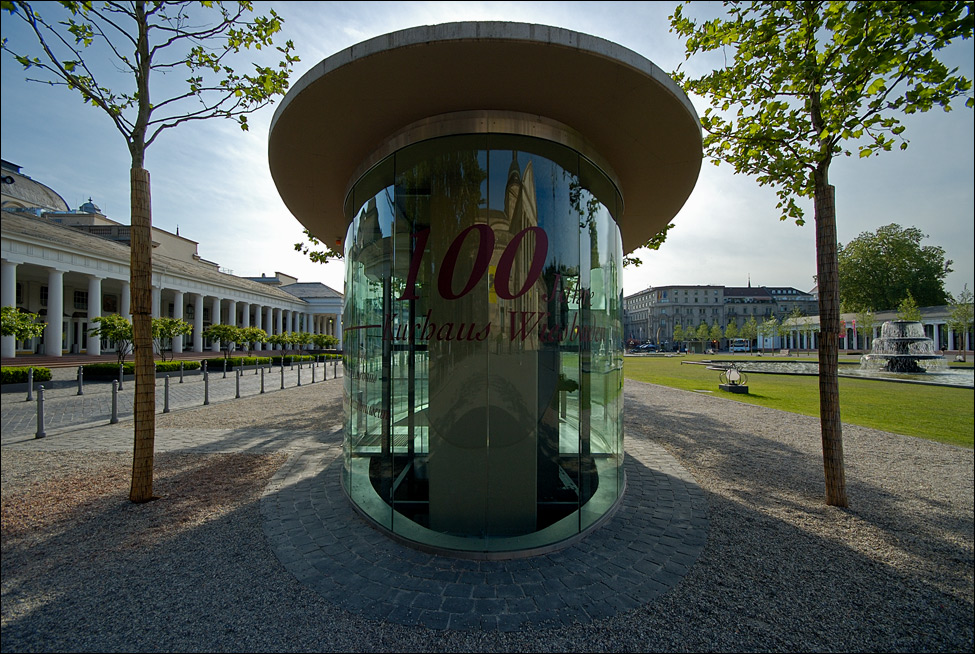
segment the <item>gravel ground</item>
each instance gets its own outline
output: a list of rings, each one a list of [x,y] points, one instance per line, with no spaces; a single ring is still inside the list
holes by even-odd
[[[2,651],[577,651],[973,651],[973,451],[846,425],[844,429],[850,509],[824,506],[818,420],[688,392],[626,381],[626,438],[659,442],[691,472],[708,498],[709,534],[703,555],[671,592],[652,603],[607,620],[555,630],[534,628],[513,632],[444,632],[367,620],[333,606],[292,577],[276,559],[263,535],[260,496],[268,480],[302,441],[334,449],[338,443],[319,435],[342,419],[338,384],[308,387],[159,416],[158,429],[255,429],[285,430],[301,437],[260,453],[158,453],[156,460],[156,502],[134,506],[127,501],[130,454],[107,451],[29,451],[4,447],[2,463]]]

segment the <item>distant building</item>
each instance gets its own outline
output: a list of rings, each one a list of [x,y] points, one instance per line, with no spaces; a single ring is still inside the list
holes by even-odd
[[[723,286],[673,285],[671,286],[652,287],[648,289],[647,322],[650,340],[665,348],[673,344],[674,328],[679,324],[685,329],[696,328],[702,323],[724,325]]]
[[[2,243],[0,249],[2,264],[2,304],[38,314],[49,324],[41,338],[16,343],[12,337],[3,337],[2,357],[36,353],[59,357],[64,353],[86,353],[93,356],[115,350],[112,342],[88,338],[88,330],[95,326],[93,318],[114,313],[129,315],[129,226],[107,218],[91,199],[73,211],[57,192],[21,173],[20,167],[2,160]],[[181,318],[195,326],[192,334],[171,344],[172,353],[218,351],[221,343],[207,341],[201,334],[208,326],[218,323],[260,327],[270,334],[291,331],[334,334],[341,339],[341,294],[321,284],[300,284],[291,277],[290,289],[228,274],[198,255],[197,242],[156,227],[152,229],[153,252],[152,315]]]
[[[695,329],[703,322],[710,326],[716,323],[724,330],[733,322],[739,330],[752,319],[759,325],[774,317],[778,325],[788,325],[776,334],[767,337],[757,347],[797,349],[816,349],[819,327],[817,287],[805,292],[792,287],[776,286],[714,286],[672,285],[648,288],[623,298],[625,335],[628,343],[651,341],[664,348],[672,346],[675,325]],[[972,335],[955,334],[949,327],[950,309],[944,306],[920,308],[926,335],[934,341],[936,349],[948,352],[972,349]],[[863,325],[856,325],[856,313],[842,314],[841,348],[868,350],[873,338],[878,337],[883,322],[896,319],[896,310],[875,312],[871,334],[863,335]]]
[[[342,314],[344,298],[343,294],[322,283],[316,282],[298,282],[297,278],[276,271],[273,277],[262,276],[244,278],[252,281],[273,286],[305,301],[311,310],[314,331],[311,333],[322,333],[336,337],[339,341],[341,348],[342,338]]]

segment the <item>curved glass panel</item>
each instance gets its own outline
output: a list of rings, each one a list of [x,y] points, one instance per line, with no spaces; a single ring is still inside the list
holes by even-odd
[[[346,237],[345,378],[346,435],[344,484],[352,501],[377,523],[406,539],[445,550],[505,552],[545,548],[578,534],[612,509],[622,493],[622,408],[621,239],[614,217],[621,205],[614,185],[587,160],[565,146],[531,137],[481,134],[436,138],[403,148],[364,175],[353,189],[348,206],[355,208]]]

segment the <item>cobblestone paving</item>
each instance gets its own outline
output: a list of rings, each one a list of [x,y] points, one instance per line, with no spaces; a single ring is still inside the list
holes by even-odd
[[[317,367],[315,401],[331,407],[325,424],[292,428],[263,427],[260,410],[250,409],[248,399],[261,393],[261,375],[252,368],[238,377],[231,371],[225,379],[222,370],[210,375],[207,412],[218,423],[229,409],[243,428],[214,428],[184,427],[179,414],[156,422],[177,427],[156,427],[156,452],[287,452],[291,456],[267,485],[261,503],[264,533],[276,557],[294,577],[332,603],[360,616],[401,624],[453,630],[514,631],[530,625],[553,626],[588,623],[642,606],[672,589],[696,562],[707,541],[707,498],[688,472],[664,449],[647,438],[628,438],[625,466],[627,490],[616,512],[601,526],[561,550],[530,558],[481,561],[432,554],[401,545],[375,529],[353,510],[342,488],[342,427],[340,421],[342,387],[341,368],[327,364],[327,381]],[[111,384],[85,384],[84,396],[63,382],[45,394],[45,438],[35,438],[37,401],[25,402],[25,393],[3,393],[3,449],[117,451],[132,449],[131,408],[134,383],[126,379],[119,397],[119,425],[110,425]],[[279,408],[293,406],[296,417],[306,410],[307,395],[297,388],[299,369],[284,368],[284,391],[280,367],[264,373],[264,393],[280,393]],[[204,382],[200,374],[169,378],[170,411],[203,406]],[[157,383],[157,413],[164,410],[165,380]],[[301,384],[306,387],[312,383],[310,367],[301,367]]]
[[[47,435],[63,430],[98,424],[109,424],[112,416],[112,383],[103,381],[83,383],[80,397],[77,382],[56,381],[53,388],[45,388],[43,395],[43,432]],[[267,393],[332,379],[341,374],[341,366],[328,362],[313,367],[309,364],[259,369],[253,366],[242,369],[239,381],[239,397],[244,398],[263,392]],[[226,372],[219,369],[208,373],[208,388],[201,371],[185,372],[181,383],[179,372],[169,373],[169,411],[235,399],[238,395],[238,385],[234,370]],[[2,442],[36,435],[38,431],[38,400],[42,383],[36,383],[29,402],[27,391],[4,391],[2,395],[2,417],[0,424]],[[129,376],[123,379],[122,389],[117,393],[117,418],[122,421],[133,416],[134,380]],[[156,413],[163,413],[166,408],[166,379],[161,374],[156,381]]]

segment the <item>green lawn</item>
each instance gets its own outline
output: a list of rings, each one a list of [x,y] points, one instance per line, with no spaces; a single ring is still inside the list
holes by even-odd
[[[930,386],[845,378],[840,377],[841,418],[844,422],[971,448],[975,439],[975,398],[971,389]],[[687,363],[712,358],[698,355],[690,355],[682,357],[625,357],[624,362],[625,378],[693,391],[709,391],[724,398],[812,416],[819,416],[818,377],[806,376],[748,373],[749,395],[733,394],[718,390],[719,372]]]

